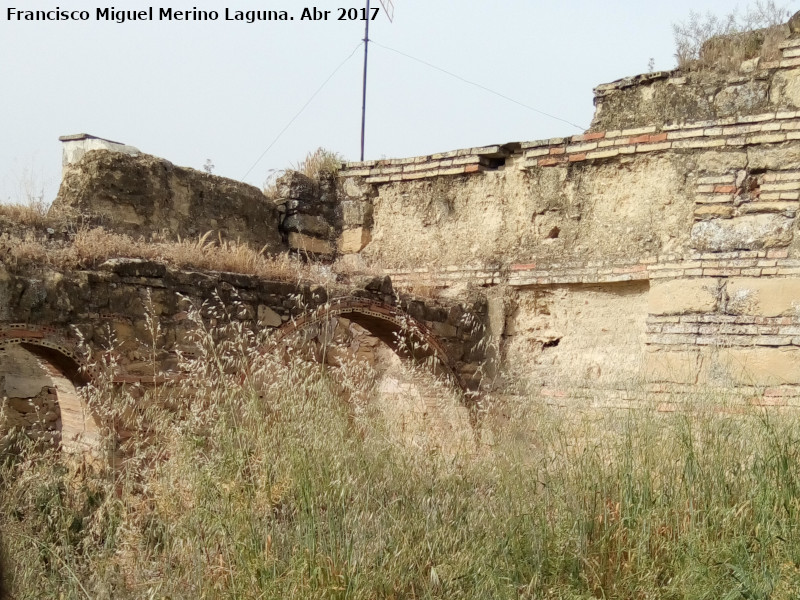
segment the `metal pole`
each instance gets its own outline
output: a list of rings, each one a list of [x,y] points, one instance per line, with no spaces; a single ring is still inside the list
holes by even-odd
[[[362,100],[362,112],[361,135],[361,147],[360,160],[364,162],[365,132],[366,96],[367,88],[367,64],[368,54],[370,10],[369,8],[370,0],[366,0],[366,19],[364,43],[365,47],[364,58],[363,85]]]

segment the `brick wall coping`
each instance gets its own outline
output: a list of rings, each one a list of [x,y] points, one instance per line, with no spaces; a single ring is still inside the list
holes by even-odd
[[[738,148],[756,145],[778,144],[800,140],[800,111],[784,110],[753,115],[682,123],[667,123],[660,127],[652,126],[587,133],[566,137],[466,149],[431,155],[399,159],[344,163],[339,177],[365,177],[366,183],[381,184],[443,176],[466,175],[494,170],[503,165],[506,158],[514,155],[522,158],[520,169],[561,166],[578,162],[602,160],[654,152]]]
[[[447,286],[461,282],[483,285],[507,284],[516,287],[536,285],[585,284],[610,283],[632,281],[700,277],[737,277],[800,276],[800,260],[788,258],[788,249],[708,253],[693,253],[685,256],[671,255],[652,256],[633,261],[581,261],[557,263],[546,261],[505,265],[426,267],[410,269],[384,269],[385,273],[391,277],[394,284],[399,286],[410,285]]]
[[[343,163],[340,177],[364,177],[367,183],[382,184],[444,176],[468,175],[495,170],[504,166],[508,157],[521,157],[517,168],[525,169],[560,166],[587,161],[605,160],[654,152],[738,148],[754,145],[778,144],[800,140],[800,110],[776,110],[759,114],[727,117],[722,119],[670,123],[625,129],[589,132],[572,136],[463,149],[416,157]],[[627,78],[595,87],[595,95],[605,95],[622,88],[664,78],[681,85],[687,79],[678,76],[679,71],[661,71]],[[758,70],[800,68],[800,38],[783,41],[783,60],[759,64]],[[742,77],[738,76],[731,81],[739,81]]]

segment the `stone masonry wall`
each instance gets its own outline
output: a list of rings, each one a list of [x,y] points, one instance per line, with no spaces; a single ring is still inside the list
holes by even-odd
[[[144,154],[133,155],[105,150],[91,150],[78,161],[66,167],[59,193],[51,208],[52,215],[62,215],[68,220],[79,220],[138,237],[163,239],[196,238],[210,232],[215,238],[219,235],[228,240],[243,242],[257,249],[278,252],[284,248],[278,229],[278,210],[259,189],[243,183],[174,165],[163,159]]]
[[[604,387],[621,402],[637,397],[707,389],[731,391],[760,404],[800,407],[800,263],[797,212],[800,207],[800,90],[800,38],[789,38],[783,45],[784,59],[770,64],[749,63],[734,79],[689,74],[651,74],[598,87],[596,119],[590,132],[572,137],[468,149],[422,157],[348,164],[339,177],[347,190],[370,206],[369,242],[359,252],[360,259],[382,265],[399,289],[452,297],[481,288],[493,301],[497,323],[492,332],[504,370],[526,378],[550,398],[587,395]]]
[[[50,268],[11,270],[0,267],[0,296],[7,300],[0,324],[0,345],[25,335],[6,324],[23,324],[23,329],[38,328],[30,334],[46,338],[52,333],[74,343],[74,331],[79,331],[87,346],[100,354],[113,345],[119,364],[118,381],[152,378],[152,336],[148,318],[156,319],[163,334],[157,342],[161,370],[175,369],[177,350],[189,355],[195,350],[189,332],[194,326],[186,319],[190,303],[199,308],[210,318],[221,309],[227,311],[230,319],[242,321],[257,329],[277,330],[291,325],[294,329],[317,310],[327,310],[332,315],[360,312],[369,315],[380,324],[382,315],[390,322],[396,314],[408,314],[436,338],[432,343],[444,345],[448,361],[455,370],[477,357],[469,353],[479,339],[463,317],[482,310],[481,306],[456,302],[419,301],[395,293],[389,280],[381,277],[364,277],[355,283],[322,285],[309,282],[270,281],[254,276],[231,273],[180,271],[156,262],[133,259],[111,259],[94,270],[63,272]],[[69,342],[65,348],[48,344],[69,357],[74,353]],[[482,317],[476,316],[471,321],[480,322]]]
[[[694,121],[716,120],[800,108],[800,87],[790,71],[800,66],[800,49],[795,38],[784,41],[781,60],[767,62],[757,58],[744,62],[737,73],[719,74],[708,68],[699,72],[665,71],[630,77],[599,86],[594,90],[596,109],[590,132],[638,128],[655,124],[676,124]]]

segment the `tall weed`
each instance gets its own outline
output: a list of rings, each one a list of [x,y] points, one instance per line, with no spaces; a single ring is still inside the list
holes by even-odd
[[[5,458],[0,473],[0,531],[10,562],[9,583],[15,598],[648,598],[796,598],[800,593],[799,469],[800,429],[795,420],[763,411],[734,416],[709,409],[717,398],[699,398],[682,413],[662,414],[648,410],[567,413],[529,398],[506,402],[507,422],[484,420],[482,438],[492,442],[457,453],[400,443],[376,406],[356,404],[339,379],[348,373],[307,362],[292,348],[281,350],[265,335],[227,320],[223,309],[192,310],[196,356],[184,360],[185,379],[156,391],[91,389],[93,403],[116,428],[146,427],[147,442],[112,448],[121,460],[98,469],[66,462],[57,453],[28,450]],[[109,427],[109,443],[119,442]]]

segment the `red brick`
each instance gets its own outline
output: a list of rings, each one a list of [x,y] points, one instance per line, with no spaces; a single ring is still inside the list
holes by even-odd
[[[586,153],[581,153],[579,154],[574,154],[569,156],[569,162],[576,162],[586,160]]]
[[[558,155],[565,154],[566,150],[562,147],[555,147],[550,149],[550,154],[553,155]]]
[[[465,173],[471,173],[478,172],[480,169],[480,165],[474,164],[472,165],[467,165],[464,170]]]
[[[629,138],[629,144],[645,143],[649,142],[651,136],[648,134],[638,136]]]
[[[34,330],[22,329],[14,329],[8,331],[9,337],[19,337],[24,338],[39,339],[44,338],[43,332]]]
[[[662,133],[658,134],[654,134],[649,136],[649,142],[653,143],[655,142],[659,142],[666,141],[667,139],[667,133]]]
[[[767,252],[767,258],[788,258],[788,249],[774,249]]]
[[[556,158],[547,158],[545,159],[539,159],[537,164],[544,167],[551,166],[555,166],[561,164],[562,161]]]
[[[763,395],[766,397],[781,397],[791,395],[787,394],[787,390],[783,388],[765,388]]]
[[[602,139],[605,137],[605,132],[596,132],[592,133],[572,136],[570,141],[577,142],[586,141],[590,141]]]
[[[714,187],[714,193],[727,194],[731,194],[737,191],[736,186],[730,185],[718,185]]]

